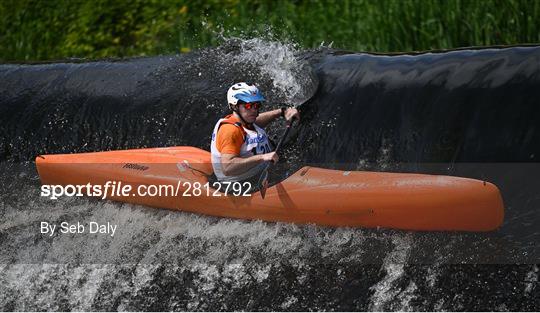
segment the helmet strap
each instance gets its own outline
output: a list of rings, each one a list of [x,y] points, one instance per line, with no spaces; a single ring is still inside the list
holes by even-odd
[[[253,123],[248,123],[242,116],[238,109],[238,104],[231,106],[232,111],[236,113],[240,119],[243,124],[251,128]]]

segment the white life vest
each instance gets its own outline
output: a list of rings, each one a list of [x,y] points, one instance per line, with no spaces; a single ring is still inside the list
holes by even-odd
[[[221,154],[218,150],[216,144],[217,133],[220,126],[227,123],[232,124],[241,129],[244,135],[244,141],[241,147],[239,156],[243,158],[252,156],[258,154],[268,153],[274,150],[268,139],[266,132],[255,124],[253,124],[255,130],[251,130],[244,127],[241,123],[231,119],[230,115],[219,120],[216,124],[212,133],[211,148],[211,159],[215,175],[219,181],[244,181],[261,172],[265,166],[264,162],[253,167],[243,174],[234,176],[225,176],[222,170],[221,159]]]

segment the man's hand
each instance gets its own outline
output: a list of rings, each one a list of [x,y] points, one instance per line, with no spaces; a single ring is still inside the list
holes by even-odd
[[[262,160],[265,162],[270,162],[277,163],[279,159],[279,158],[276,152],[272,152],[268,153],[260,155]]]
[[[287,108],[284,113],[284,117],[287,122],[291,122],[294,119],[300,120],[300,116],[298,110],[295,108]]]

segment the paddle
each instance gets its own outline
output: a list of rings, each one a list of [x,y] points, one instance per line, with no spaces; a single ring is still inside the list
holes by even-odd
[[[261,193],[262,198],[264,199],[265,197],[266,190],[268,186],[268,171],[269,167],[274,163],[272,162],[267,162],[264,168],[258,181],[258,186]],[[292,126],[295,120],[296,119],[292,119],[290,123],[287,124],[285,131],[278,143],[275,150],[273,150],[277,153],[280,149]]]
[[[306,62],[303,67],[304,78],[306,82],[309,81],[310,83],[304,86],[301,92],[296,95],[289,103],[293,104],[294,107],[297,108],[301,107],[309,102],[314,96],[318,89],[319,82],[317,77],[310,66]],[[268,170],[272,163],[273,162],[267,162],[259,178],[258,182],[258,186],[262,197],[264,200],[265,196],[266,190],[268,186]],[[294,121],[294,118],[288,125],[277,146],[276,147],[275,152],[278,152],[282,144],[287,136]]]

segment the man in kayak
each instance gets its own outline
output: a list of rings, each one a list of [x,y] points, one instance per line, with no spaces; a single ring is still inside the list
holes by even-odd
[[[215,176],[219,182],[250,182],[253,191],[266,162],[278,162],[278,157],[266,133],[263,128],[279,117],[283,117],[289,122],[294,118],[300,118],[297,109],[284,107],[263,113],[259,113],[265,99],[257,87],[252,84],[241,82],[230,87],[227,93],[228,106],[233,112],[217,122],[212,133],[211,148],[211,158]]]

